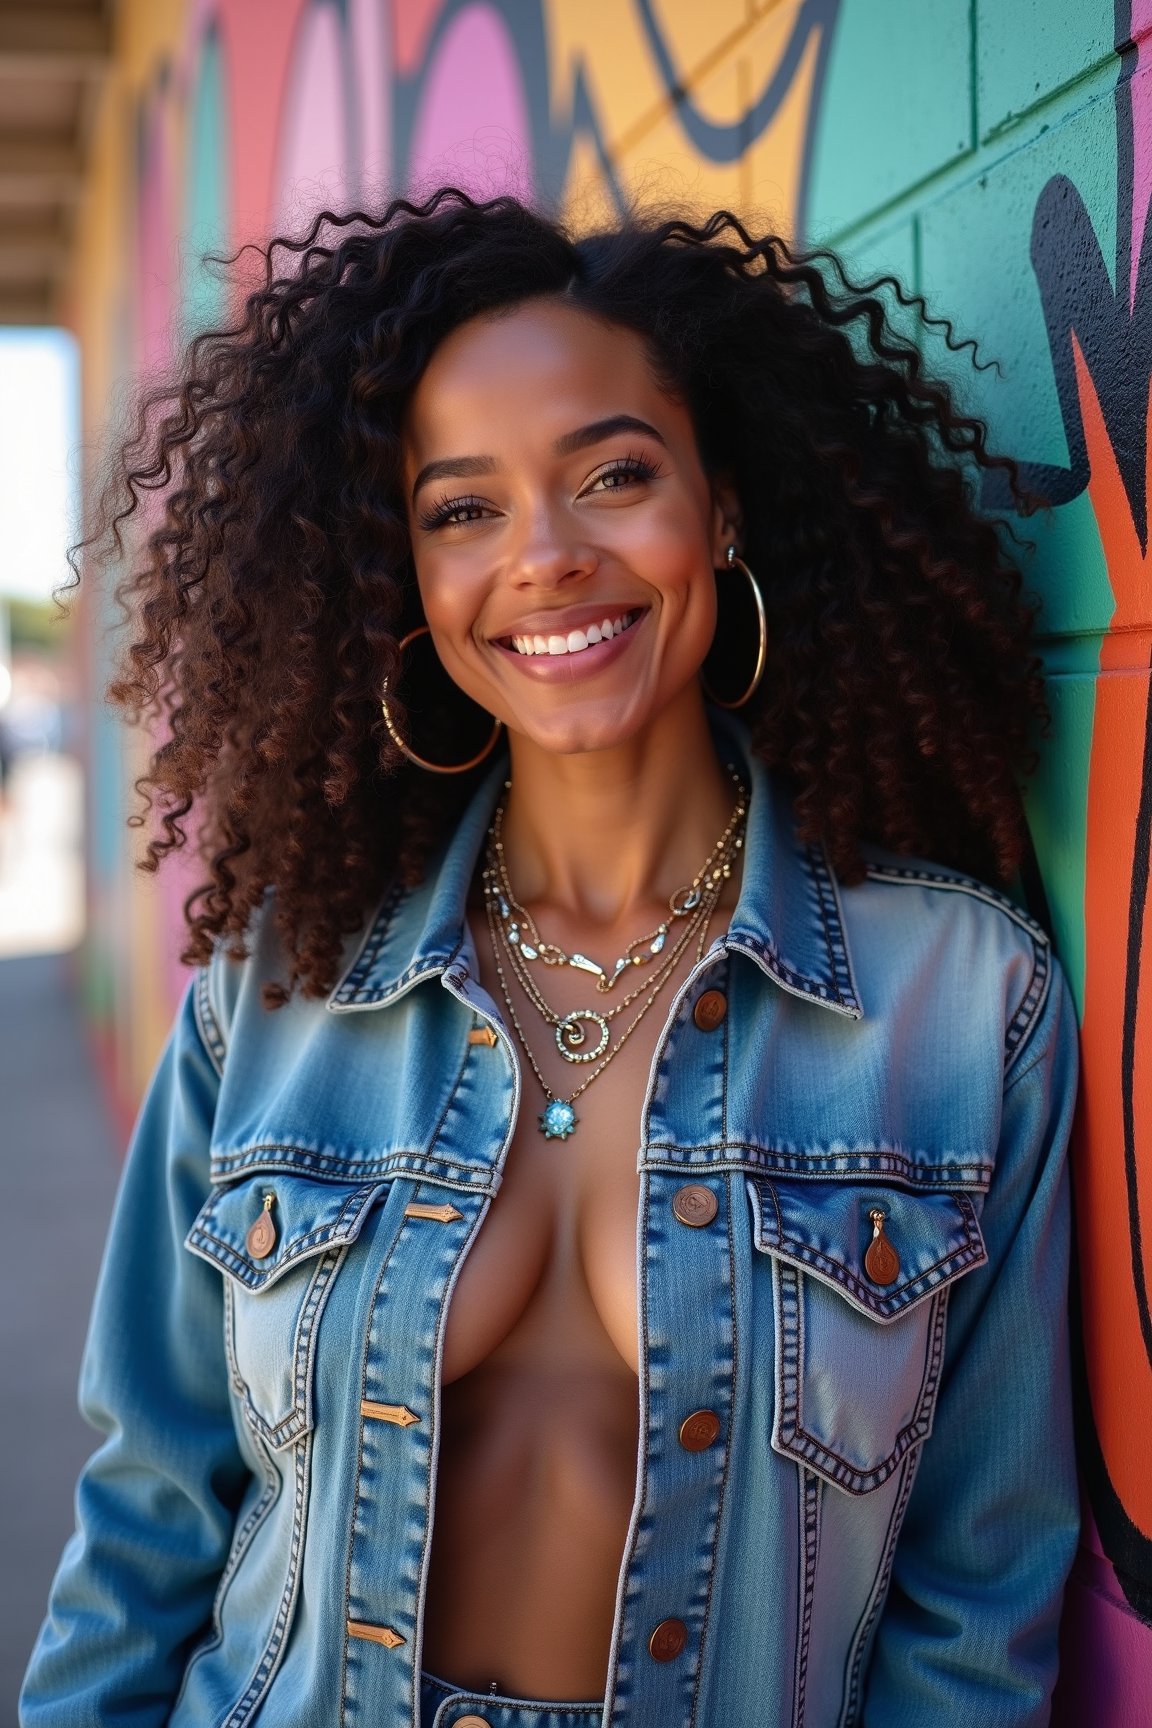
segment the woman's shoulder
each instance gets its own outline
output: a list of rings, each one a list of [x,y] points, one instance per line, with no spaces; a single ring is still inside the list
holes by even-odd
[[[1054,991],[1063,992],[1064,984],[1049,932],[1013,895],[957,868],[871,846],[864,851],[865,875],[858,884],[840,889],[847,941],[867,1014],[869,1001],[893,1004],[914,999],[939,1004],[961,1024],[965,1017],[994,1013],[1003,1021],[1005,1062],[1011,1064],[1030,1040]]]

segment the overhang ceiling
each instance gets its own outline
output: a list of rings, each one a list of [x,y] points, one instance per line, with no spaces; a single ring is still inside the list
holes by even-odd
[[[61,293],[70,252],[85,163],[100,87],[110,65],[113,0],[0,0],[0,324],[45,324],[59,321]]]

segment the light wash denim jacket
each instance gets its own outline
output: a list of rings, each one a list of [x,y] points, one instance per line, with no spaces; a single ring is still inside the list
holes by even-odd
[[[875,854],[863,884],[840,889],[819,850],[797,844],[783,790],[755,766],[742,892],[733,917],[671,1005],[654,1060],[642,1123],[637,1244],[642,1413],[635,1506],[621,1566],[603,1728],[989,1728],[1047,1722],[1060,1597],[1078,1529],[1067,1361],[1068,1191],[1064,1155],[1075,1085],[1075,1017],[1045,934],[1011,902],[950,870]],[[100,1283],[81,1389],[86,1416],[107,1437],[79,1483],[77,1533],[66,1550],[21,1702],[25,1728],[240,1728],[413,1728],[436,1476],[442,1339],[456,1275],[497,1191],[518,1108],[535,1109],[500,1011],[478,983],[464,900],[500,780],[496,772],[423,887],[386,901],[329,1000],[262,1009],[260,981],[283,974],[266,922],[248,963],[216,960],[193,981],[139,1118]],[[864,1268],[877,1209],[900,1267],[881,1285]],[[684,1416],[715,1411],[721,1434],[702,1452],[679,1443]],[[670,1617],[688,1629],[681,1654],[657,1661],[649,1638]],[[261,1259],[246,1244],[269,1194],[276,1248]],[[705,989],[723,992],[728,1012],[708,1030],[692,1010]],[[688,1186],[710,1197],[687,1224],[674,1200]],[[540,1144],[540,1157],[579,1157],[579,1146]]]

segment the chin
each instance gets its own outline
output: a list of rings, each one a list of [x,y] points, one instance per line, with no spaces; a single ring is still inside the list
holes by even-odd
[[[629,742],[643,727],[643,715],[623,713],[621,705],[608,712],[558,713],[553,716],[519,717],[510,724],[510,731],[542,750],[555,755],[575,755],[608,750]]]

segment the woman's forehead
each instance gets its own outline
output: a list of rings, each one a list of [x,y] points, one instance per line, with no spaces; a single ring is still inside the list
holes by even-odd
[[[561,424],[632,412],[647,419],[684,413],[657,380],[644,339],[639,333],[554,299],[539,299],[475,318],[451,331],[434,353],[410,401],[404,429],[409,460],[419,460],[426,446],[467,430],[495,432],[500,424],[523,425],[524,420]]]

